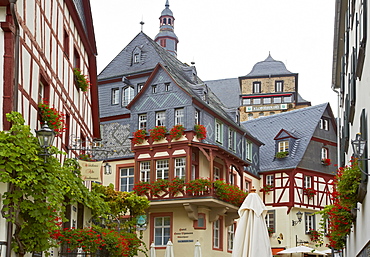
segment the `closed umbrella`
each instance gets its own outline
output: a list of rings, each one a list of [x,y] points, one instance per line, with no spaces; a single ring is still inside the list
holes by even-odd
[[[167,244],[164,257],[174,257],[173,247],[173,243],[169,240]]]
[[[198,240],[197,241],[195,245],[194,253],[194,257],[202,257],[201,248],[201,246]]]
[[[150,257],[156,257],[155,245],[153,242],[150,246]]]
[[[314,255],[328,255],[325,252],[319,251],[309,247],[305,246],[296,246],[298,247],[289,248],[279,252],[276,254],[281,254],[298,253],[308,253]]]
[[[253,188],[245,199],[238,211],[240,217],[236,231],[235,236],[233,247],[232,257],[272,257],[272,254],[269,236],[265,221],[267,210],[261,199],[255,191]]]

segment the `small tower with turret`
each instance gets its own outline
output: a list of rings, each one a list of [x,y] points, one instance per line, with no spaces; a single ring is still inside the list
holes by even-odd
[[[175,33],[174,32],[174,21],[175,19],[172,12],[169,8],[169,2],[170,1],[166,0],[165,8],[162,12],[160,18],[160,29],[159,33],[155,37],[154,41],[163,47],[168,51],[175,56],[177,56],[177,49],[178,39]]]

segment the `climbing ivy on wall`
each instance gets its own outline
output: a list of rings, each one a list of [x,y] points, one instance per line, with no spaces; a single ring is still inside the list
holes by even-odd
[[[92,210],[93,214],[97,216],[110,211],[108,205],[95,191],[91,192],[84,186],[80,177],[80,171],[78,163],[72,159],[65,159],[62,165],[57,158],[52,156],[48,157],[46,162],[37,155],[42,151],[37,139],[31,132],[29,126],[25,125],[23,117],[19,113],[13,112],[6,115],[8,120],[12,125],[10,131],[0,131],[0,182],[4,183],[3,188],[8,187],[2,197],[3,201],[2,214],[6,219],[14,225],[14,230],[12,244],[12,250],[22,257],[26,252],[44,251],[55,245],[54,241],[50,239],[50,235],[54,230],[59,228],[61,222],[65,220],[65,205],[72,203],[80,202]],[[52,146],[48,151],[54,154],[63,154]],[[69,199],[67,203],[64,199]]]

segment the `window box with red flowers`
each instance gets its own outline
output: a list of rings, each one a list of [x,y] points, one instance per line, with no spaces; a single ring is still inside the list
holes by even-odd
[[[214,184],[215,192],[216,196],[220,199],[236,206],[240,206],[243,202],[246,196],[247,196],[247,192],[240,190],[239,187],[238,187],[234,185],[228,184],[221,180],[217,180],[212,184]]]
[[[168,188],[170,193],[174,196],[178,195],[179,193],[183,193],[185,188],[185,183],[184,179],[181,179],[177,177],[176,177],[169,183]]]
[[[212,186],[211,180],[203,178],[199,178],[190,181],[187,183],[186,184],[186,190],[187,194],[194,196],[204,195],[205,194],[209,194],[211,190]]]
[[[321,237],[319,232],[317,230],[311,229],[309,231],[309,237],[312,242],[319,242]]]
[[[198,124],[197,124],[194,126],[194,130],[199,141],[200,140],[206,139],[206,134],[207,132],[205,126]]]
[[[90,87],[90,81],[88,79],[87,75],[84,75],[80,69],[76,68],[74,68],[73,71],[76,85],[81,91],[86,92]]]
[[[331,160],[327,158],[326,159],[322,159],[321,161],[322,165],[327,166],[331,165]]]
[[[137,183],[136,182],[133,188],[133,191],[139,196],[141,196],[149,194],[150,191],[151,193],[152,185],[148,182],[141,181]]]
[[[270,194],[268,193],[273,190],[274,186],[272,185],[266,185],[260,189],[260,192],[266,193]]]
[[[38,106],[41,122],[46,122],[49,127],[55,131],[58,136],[62,136],[60,134],[66,130],[65,125],[65,121],[64,119],[65,115],[57,110],[53,107],[50,107],[49,103],[48,102],[44,100],[44,101],[38,104]]]
[[[150,130],[150,137],[154,140],[152,141],[157,142],[165,138],[167,131],[166,127],[164,126],[156,126],[156,127]]]
[[[178,140],[184,135],[185,127],[184,129],[183,125],[179,124],[177,125],[175,125],[170,131],[170,139]]]
[[[159,179],[157,180],[151,184],[151,189],[150,189],[153,196],[160,196],[161,193],[165,193],[168,189],[169,185],[169,181],[164,179]]]
[[[306,196],[310,199],[313,198],[316,194],[317,193],[315,189],[311,188],[303,188],[303,194],[308,195]]]
[[[135,144],[142,144],[144,141],[147,135],[147,134],[146,130],[142,129],[141,129],[137,130],[137,131],[133,133],[133,137],[132,142]]]

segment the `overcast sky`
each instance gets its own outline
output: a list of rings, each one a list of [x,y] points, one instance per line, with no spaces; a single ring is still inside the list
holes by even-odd
[[[335,0],[183,0],[168,0],[175,19],[174,30],[179,40],[177,57],[181,61],[189,64],[194,61],[199,76],[203,81],[230,78],[235,78],[248,74],[252,69],[254,64],[267,58],[269,51],[274,59],[284,62],[289,71],[299,74],[298,81],[298,90],[301,96],[315,105],[329,101],[336,117],[337,113],[337,96],[331,89],[332,58],[333,54],[334,12]],[[140,21],[144,20],[143,32],[153,39],[159,31],[159,18],[162,11],[165,7],[166,0],[90,0],[91,4],[98,51],[98,73],[141,31]]]

